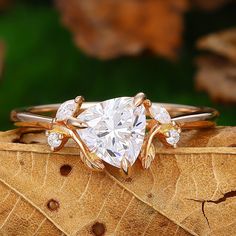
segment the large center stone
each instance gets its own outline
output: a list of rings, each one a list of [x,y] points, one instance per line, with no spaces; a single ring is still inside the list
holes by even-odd
[[[78,119],[86,122],[89,126],[89,128],[81,129],[77,131],[81,138],[89,148],[91,152],[95,152],[97,156],[113,166],[120,167],[122,158],[125,157],[132,165],[137,158],[141,150],[145,135],[146,119],[145,109],[143,105],[137,107],[134,105],[133,98],[127,97],[122,97],[104,101],[88,108],[79,115]]]

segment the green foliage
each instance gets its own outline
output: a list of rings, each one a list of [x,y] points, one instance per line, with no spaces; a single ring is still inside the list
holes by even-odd
[[[186,36],[187,41],[178,61],[172,63],[163,59],[154,56],[144,55],[139,57],[123,58],[107,61],[100,61],[86,56],[75,47],[73,41],[72,36],[62,25],[60,21],[59,14],[49,5],[34,5],[25,4],[15,6],[5,13],[0,15],[0,38],[6,43],[7,49],[4,76],[0,82],[0,129],[7,129],[12,127],[9,121],[9,113],[12,108],[31,105],[51,103],[64,101],[77,95],[83,95],[88,100],[101,100],[114,97],[128,95],[133,95],[140,91],[145,92],[151,100],[186,104],[216,106],[222,114],[219,120],[219,124],[226,125],[235,125],[236,108],[232,107],[217,106],[211,103],[206,95],[197,93],[194,89],[193,74],[194,76],[193,57],[194,53],[193,49],[193,41],[200,35],[196,35],[196,31],[187,31]],[[194,26],[195,15],[188,16]]]

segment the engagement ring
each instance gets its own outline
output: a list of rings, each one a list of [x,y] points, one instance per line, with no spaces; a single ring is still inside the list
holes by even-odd
[[[15,122],[15,126],[41,128],[46,130],[47,141],[52,151],[57,151],[61,149],[69,139],[72,139],[78,144],[80,157],[86,165],[93,169],[101,170],[105,168],[103,161],[121,169],[124,173],[128,174],[131,167],[139,157],[141,161],[143,168],[147,169],[154,159],[156,154],[155,147],[153,143],[154,138],[160,141],[163,145],[175,148],[180,139],[181,131],[185,129],[194,129],[214,127],[216,123],[212,120],[219,114],[216,110],[211,108],[159,103],[151,103],[143,93],[139,93],[133,97],[122,97],[110,99],[102,102],[90,103],[85,103],[83,97],[79,96],[72,100],[69,100],[61,104],[56,104],[30,107],[25,109],[12,110],[11,115],[11,119]],[[51,116],[44,114],[51,114]]]

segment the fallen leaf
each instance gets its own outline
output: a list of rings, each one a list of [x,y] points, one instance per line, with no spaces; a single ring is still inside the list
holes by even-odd
[[[56,3],[61,13],[64,24],[72,31],[76,44],[89,55],[103,59],[108,59],[117,57],[123,55],[133,55],[140,54],[143,50],[148,50],[168,58],[172,58],[176,56],[176,52],[181,43],[181,36],[183,29],[183,14],[187,7],[187,0],[161,0],[157,1],[149,0],[144,1],[134,0],[121,1],[117,0],[112,1],[108,0],[97,1],[91,0],[82,1],[76,0],[57,0]]]
[[[232,29],[225,30],[220,32],[214,33],[211,34],[201,38],[197,41],[197,48],[203,50],[207,50],[218,55],[222,56],[226,58],[232,62],[236,63],[236,28],[232,28]]]
[[[198,69],[197,73],[195,77],[196,85],[197,89],[206,91],[214,101],[222,102],[227,103],[236,103],[236,28],[231,29],[220,32],[211,34],[207,36],[200,38],[197,42],[197,47],[202,50],[208,51],[209,55],[201,56],[196,60]]]
[[[213,101],[228,103],[236,103],[236,64],[231,63],[226,60],[216,56],[205,56],[197,58],[198,69],[197,73],[195,77],[196,84],[196,88],[201,91],[205,91],[209,94]]]
[[[236,230],[236,152],[235,143],[236,131],[235,127],[221,128],[208,130],[184,132],[182,139],[186,141],[184,146],[176,149],[168,148],[157,148],[157,155],[149,170],[143,170],[139,161],[134,165],[133,174],[126,180],[117,169],[107,165],[105,172],[94,172],[85,167],[78,155],[78,147],[66,147],[58,153],[51,153],[45,143],[45,135],[40,133],[34,135],[39,144],[27,144],[15,142],[26,140],[35,140],[33,134],[20,135],[19,130],[0,133],[0,213],[0,234],[11,235],[15,232],[20,235],[141,235],[233,235]],[[9,136],[14,143],[10,142]]]

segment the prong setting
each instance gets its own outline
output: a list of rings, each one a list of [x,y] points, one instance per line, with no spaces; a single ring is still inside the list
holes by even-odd
[[[79,129],[88,128],[88,124],[86,122],[78,120],[77,118],[72,117],[66,120],[66,124],[72,128]]]
[[[74,99],[75,103],[76,103],[80,105],[80,107],[85,100],[83,96],[78,96]]]
[[[50,135],[50,131],[48,130],[47,131],[46,129],[45,134],[47,137]]]
[[[130,175],[131,164],[127,158],[125,157],[123,157],[121,163],[121,170],[124,176],[125,174],[126,177]]]
[[[145,99],[143,103],[146,109],[149,109],[152,105],[152,103],[149,99]]]
[[[141,93],[136,94],[134,98],[134,105],[138,107],[139,106],[143,104],[146,98],[146,95],[144,93],[140,92]]]

